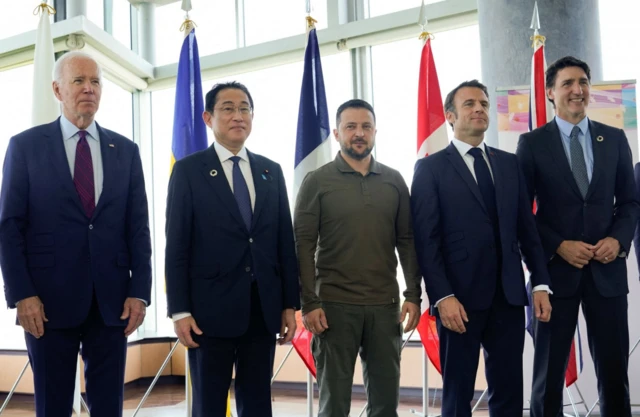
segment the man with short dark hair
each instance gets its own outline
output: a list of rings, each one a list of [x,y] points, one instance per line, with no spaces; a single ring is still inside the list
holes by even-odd
[[[367,413],[369,417],[397,417],[403,322],[408,314],[409,320],[403,331],[409,332],[417,326],[420,314],[420,276],[415,257],[408,188],[398,172],[376,161],[370,154],[375,144],[376,127],[374,110],[369,103],[358,99],[345,102],[337,110],[337,125],[334,135],[341,148],[335,160],[308,174],[301,186],[295,208],[295,231],[302,291],[302,309],[304,326],[313,334],[312,349],[316,364],[320,398],[319,417],[345,417],[349,415],[355,363],[359,352],[362,362],[368,402]],[[397,267],[396,248],[399,255],[406,282],[405,300],[401,307],[396,275]]]
[[[173,318],[175,331],[181,343],[190,348],[188,353],[193,387],[193,417],[222,417],[226,415],[227,395],[235,365],[235,394],[239,417],[270,417],[272,413],[270,384],[277,332],[280,336],[278,343],[283,344],[291,341],[296,328],[294,311],[299,308],[298,274],[291,217],[283,173],[277,163],[247,150],[245,142],[250,134],[254,113],[253,100],[246,86],[236,82],[215,85],[207,94],[203,119],[213,132],[216,141],[208,149],[195,153],[176,162],[170,179],[166,218],[166,272],[168,315]]]
[[[542,321],[550,320],[549,280],[526,186],[515,155],[486,146],[483,137],[489,125],[489,100],[486,87],[476,80],[462,83],[449,93],[445,101],[446,117],[454,132],[454,139],[447,148],[418,161],[416,165],[411,198],[415,230],[416,249],[428,296],[437,321],[443,379],[442,417],[470,417],[480,346],[484,352],[486,377],[489,391],[488,401],[490,416],[503,417],[523,416],[523,355],[525,324],[523,307],[529,303],[525,289],[521,256],[529,268],[533,285],[533,306],[537,317]]]
[[[127,338],[142,323],[151,294],[151,249],[146,192],[138,146],[130,140],[99,125],[95,120],[101,98],[102,86],[101,69],[95,60],[85,52],[73,51],[63,55],[56,61],[52,88],[62,107],[62,115],[52,123],[37,126],[12,137],[6,155],[0,200],[0,258],[8,307],[16,307],[19,324],[24,328],[28,354],[34,377],[36,417],[71,416],[73,402],[78,352],[81,348],[85,369],[87,401],[92,417],[122,417]]]
[[[625,133],[621,130],[590,120],[586,114],[590,96],[590,71],[586,63],[573,57],[564,57],[550,65],[546,74],[547,97],[553,103],[556,113],[555,119],[534,131],[521,135],[516,152],[524,173],[530,198],[535,198],[537,205],[536,219],[552,284],[554,319],[548,323],[534,322],[535,350],[531,413],[532,417],[556,417],[562,413],[564,378],[581,304],[587,327],[587,334],[597,376],[601,415],[607,417],[626,417],[631,415],[627,372],[629,347],[626,256],[629,252],[639,210],[635,187],[631,153]]]

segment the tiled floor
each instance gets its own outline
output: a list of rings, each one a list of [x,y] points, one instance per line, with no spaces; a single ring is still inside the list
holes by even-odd
[[[153,391],[136,417],[181,417],[186,416],[186,405],[183,385],[159,385]],[[307,417],[307,405],[304,393],[291,391],[274,390],[273,417]],[[2,413],[2,417],[31,417],[35,415],[32,396],[16,396],[11,401],[8,408]],[[125,417],[132,417],[146,389],[145,387],[134,387],[126,387],[125,394]],[[398,413],[399,417],[406,417],[415,416],[411,409],[422,410],[421,402],[417,399],[409,399],[401,401]],[[358,417],[365,404],[365,400],[360,395],[355,395],[352,405],[351,417]],[[473,417],[489,416],[487,412],[476,412]],[[314,403],[314,411],[317,416],[317,397]],[[430,408],[431,414],[437,414],[437,409]],[[232,409],[235,415],[235,404],[232,397]],[[4,399],[4,395],[0,395],[0,406]],[[361,415],[366,417],[366,412]],[[86,412],[81,415],[86,416]]]

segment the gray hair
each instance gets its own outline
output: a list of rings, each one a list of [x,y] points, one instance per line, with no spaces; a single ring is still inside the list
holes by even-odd
[[[62,81],[62,77],[63,69],[66,63],[70,60],[76,58],[80,58],[87,59],[93,61],[96,65],[98,69],[98,75],[101,81],[102,77],[102,70],[100,66],[96,60],[92,56],[85,52],[79,51],[69,51],[61,56],[57,59],[54,65],[53,72],[53,78],[54,82],[59,83]]]

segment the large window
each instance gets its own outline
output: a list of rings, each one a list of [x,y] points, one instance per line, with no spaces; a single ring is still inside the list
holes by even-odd
[[[129,2],[125,0],[113,0],[112,25],[112,34],[114,38],[129,48],[131,48],[131,6]]]
[[[189,13],[190,19],[196,23],[196,31],[200,57],[236,48],[236,23],[235,0],[217,0],[215,1],[203,1],[193,2],[193,9]],[[156,64],[160,66],[178,61],[181,46],[185,35],[179,31],[185,16],[185,12],[181,10],[181,1],[155,8],[156,46]]]
[[[306,33],[306,15],[305,2],[300,0],[280,0],[276,2],[260,0],[244,0],[246,45],[251,45],[299,34]],[[315,0],[311,2],[312,8],[311,16],[317,21],[316,28],[321,29],[327,27],[327,7],[326,0]]]
[[[419,7],[422,3],[417,0],[368,0],[369,6],[369,17],[373,17],[408,9]],[[427,4],[440,2],[445,0],[427,0],[423,3]],[[416,20],[419,18],[416,15]]]
[[[9,1],[5,0],[0,2],[1,11],[0,14],[0,39],[7,38],[27,31],[36,30],[39,22],[39,15],[33,15],[33,11],[39,3],[38,1]],[[51,22],[53,22],[53,17],[51,17]]]
[[[86,8],[87,18],[91,21],[97,26],[102,29],[104,28],[104,0],[92,0],[90,1],[86,1]],[[114,2],[123,1],[121,0],[114,0]]]
[[[217,80],[210,80],[203,83],[206,90],[216,82],[236,80],[246,85],[251,93],[255,104],[252,132],[246,144],[249,150],[274,160],[282,166],[288,190],[292,191],[295,144],[302,72],[302,62],[285,65]],[[172,326],[170,319],[163,320],[166,310],[166,298],[164,287],[165,211],[171,149],[175,88],[156,92],[152,94],[153,125],[154,173],[153,177],[155,221],[155,263],[157,282],[156,289],[159,332],[171,332]],[[343,53],[323,58],[323,69],[330,115],[333,114],[339,105],[352,97],[349,54]],[[209,144],[214,139],[209,132]],[[335,123],[331,116],[331,126]]]
[[[624,0],[600,0],[599,14],[600,18],[601,40],[603,71],[604,81],[640,79],[640,48],[628,43],[629,38],[636,33],[640,14],[640,2]]]
[[[133,113],[132,94],[128,91],[123,89],[116,84],[103,77],[102,98],[101,96],[100,108],[96,116],[97,123],[106,128],[114,131],[130,139],[133,139]]]
[[[5,97],[13,97],[13,99],[0,100],[0,114],[5,115],[0,126],[0,161],[4,161],[5,154],[10,138],[16,134],[31,127],[31,115],[33,66],[29,65],[6,71],[0,72],[0,91],[4,92]],[[0,301],[0,345],[0,349],[20,348],[24,346],[24,334],[19,326],[15,326],[16,313],[15,309],[8,310],[3,292]],[[0,181],[3,174],[0,170]]]

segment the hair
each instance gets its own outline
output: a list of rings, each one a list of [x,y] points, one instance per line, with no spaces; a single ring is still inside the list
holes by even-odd
[[[363,100],[359,99],[352,99],[345,102],[338,107],[336,114],[336,126],[339,126],[341,121],[341,115],[345,110],[350,108],[359,109],[363,109],[368,110],[372,115],[375,124],[376,118],[375,113],[373,107],[367,102]]]
[[[589,66],[583,61],[572,56],[566,56],[559,59],[553,63],[547,68],[546,73],[545,87],[548,89],[554,88],[557,77],[559,71],[565,68],[572,67],[577,67],[583,70],[585,73],[590,83],[591,77],[590,70]],[[553,99],[547,97],[550,102],[555,106]]]
[[[218,94],[222,91],[228,89],[235,89],[239,90],[243,92],[247,95],[251,109],[254,109],[254,105],[252,97],[247,87],[243,84],[235,81],[220,83],[215,84],[211,89],[206,95],[205,102],[205,111],[209,113],[213,113],[218,98]]]
[[[454,113],[457,117],[457,114],[454,102],[455,96],[458,91],[462,88],[468,87],[481,89],[489,99],[489,95],[487,87],[476,79],[472,80],[463,82],[456,87],[451,91],[450,91],[446,97],[444,105],[444,111]],[[449,123],[452,128],[453,128],[453,124]]]
[[[98,75],[101,81],[102,77],[102,70],[100,66],[96,60],[92,56],[85,52],[81,51],[69,51],[64,54],[57,59],[54,65],[52,76],[54,81],[59,84],[62,80],[64,68],[69,61],[76,58],[80,58],[87,59],[93,61],[96,65],[98,69]]]

